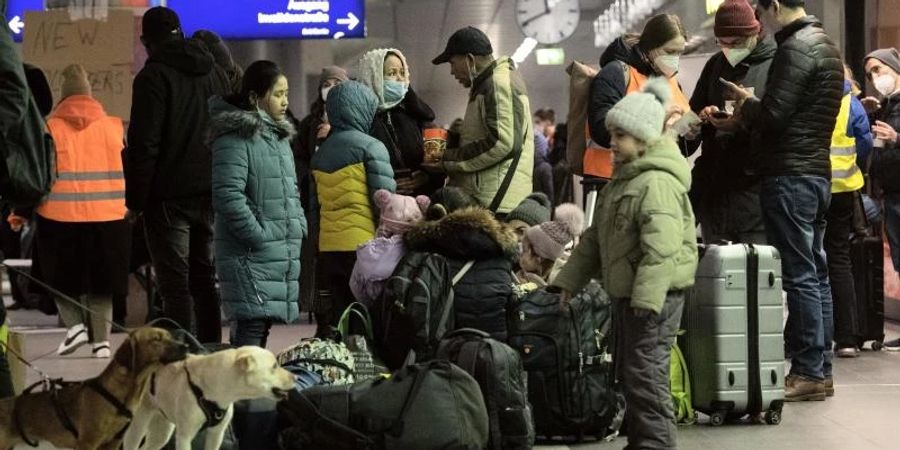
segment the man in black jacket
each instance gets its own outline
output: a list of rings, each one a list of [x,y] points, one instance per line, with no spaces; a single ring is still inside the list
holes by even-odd
[[[724,241],[759,244],[767,244],[759,198],[760,180],[755,167],[755,157],[761,150],[760,136],[740,127],[728,128],[727,121],[721,121],[715,116],[725,109],[726,101],[735,100],[727,95],[725,87],[719,82],[720,78],[754,89],[755,95],[764,96],[767,77],[776,48],[774,41],[762,33],[762,28],[747,0],[728,0],[720,6],[716,14],[714,32],[722,51],[712,56],[703,69],[690,101],[691,109],[704,120],[699,139],[687,143],[692,152],[702,141],[702,153],[695,163],[691,192],[693,208],[700,223],[704,241],[708,244]]]
[[[766,29],[779,30],[775,35],[778,46],[767,81],[765,94],[759,99],[733,84],[728,84],[738,101],[735,120],[761,136],[764,150],[758,155],[759,172],[762,177],[761,202],[768,239],[779,250],[789,311],[785,332],[786,350],[792,360],[791,373],[785,379],[785,401],[824,400],[833,390],[831,365],[833,325],[833,307],[823,244],[826,214],[830,201],[830,146],[843,93],[844,73],[839,51],[816,18],[806,14],[803,0],[759,0],[757,9]]]
[[[155,6],[143,16],[141,40],[148,52],[149,59],[134,81],[131,121],[128,132],[128,145],[123,154],[126,183],[126,204],[132,217],[143,212],[148,245],[164,305],[164,314],[190,331],[193,315],[196,319],[197,337],[203,342],[221,342],[221,326],[219,301],[215,286],[215,270],[213,262],[213,213],[211,203],[211,156],[204,139],[208,118],[207,100],[214,95],[225,95],[230,92],[228,77],[215,63],[212,55],[198,42],[184,39],[178,16],[170,9]]]
[[[889,240],[894,271],[900,272],[900,179],[897,175],[900,171],[900,142],[898,142],[898,130],[900,130],[900,52],[894,48],[878,49],[867,56],[865,62],[866,75],[883,98],[880,102],[872,97],[864,99],[865,103],[874,107],[872,126],[874,137],[878,140],[872,155],[872,174],[883,191],[884,200],[885,226]],[[884,349],[891,351],[900,351],[900,339],[895,339],[884,343]]]

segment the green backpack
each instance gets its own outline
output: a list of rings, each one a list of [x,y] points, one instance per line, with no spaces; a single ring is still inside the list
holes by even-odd
[[[677,423],[682,424],[693,424],[695,420],[695,413],[692,405],[690,377],[686,361],[677,343],[677,338],[671,349],[670,368],[670,388],[673,401],[675,414]],[[684,330],[680,330],[678,335],[684,334]]]

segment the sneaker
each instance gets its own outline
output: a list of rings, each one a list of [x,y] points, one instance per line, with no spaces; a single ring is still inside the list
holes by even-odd
[[[859,350],[854,346],[848,346],[844,347],[840,347],[836,349],[835,353],[837,357],[842,358],[855,358],[859,356]]]
[[[883,347],[886,351],[897,352],[895,351],[900,351],[900,338],[896,339],[894,339],[890,341],[887,341],[883,343]]]
[[[110,345],[108,341],[93,344],[92,354],[94,358],[98,358],[107,359],[111,357],[111,352]]]
[[[88,342],[88,329],[82,324],[78,324],[68,329],[64,340],[60,344],[57,351],[58,355],[62,356],[70,354],[77,350],[80,347]]]
[[[785,378],[785,396],[784,401],[788,402],[811,401],[824,401],[826,397],[825,386],[824,380],[818,380],[801,375],[791,374]]]
[[[826,398],[827,397],[833,397],[835,393],[833,377],[826,377],[824,381],[825,391]]]

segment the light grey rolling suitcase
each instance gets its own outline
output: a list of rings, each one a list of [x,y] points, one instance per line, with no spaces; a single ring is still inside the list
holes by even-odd
[[[695,284],[685,304],[683,323],[682,347],[691,377],[692,402],[696,410],[708,414],[712,425],[721,425],[728,419],[738,419],[748,415],[755,418],[764,412],[766,423],[780,424],[784,393],[784,355],[781,259],[775,247],[738,244],[708,246],[699,262]]]

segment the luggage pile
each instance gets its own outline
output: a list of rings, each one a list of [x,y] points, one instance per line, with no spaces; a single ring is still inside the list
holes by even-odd
[[[279,352],[279,361],[298,374],[311,373],[323,382],[295,390],[287,401],[279,403],[280,447],[287,449],[333,448],[338,449],[439,448],[514,450],[532,448],[536,438],[579,440],[586,438],[614,439],[624,416],[624,399],[616,387],[612,368],[611,301],[595,281],[562,309],[559,292],[543,289],[509,299],[506,343],[487,330],[456,327],[453,288],[475,263],[466,261],[461,268],[435,253],[409,252],[385,284],[384,293],[370,310],[358,303],[350,306],[343,316],[334,340],[308,339]]]

